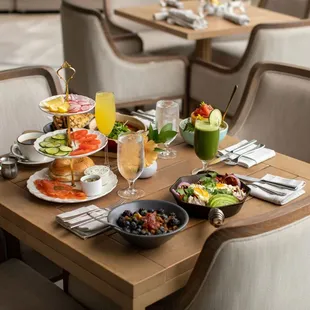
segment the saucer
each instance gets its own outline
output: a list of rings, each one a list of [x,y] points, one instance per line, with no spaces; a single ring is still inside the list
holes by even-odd
[[[21,159],[18,159],[17,157],[17,161],[19,164],[28,165],[40,165],[49,163],[53,161],[54,159],[55,158],[45,157],[43,160],[39,161],[31,161],[29,160],[25,161]]]

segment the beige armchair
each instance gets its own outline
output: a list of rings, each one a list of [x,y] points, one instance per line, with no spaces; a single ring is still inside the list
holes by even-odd
[[[230,134],[242,139],[250,139],[254,138],[265,144],[276,151],[310,163],[310,148],[307,142],[309,137],[310,127],[308,116],[310,113],[310,70],[298,67],[292,67],[280,64],[267,63],[256,65],[251,72],[241,103],[236,114]]]
[[[233,67],[237,65],[245,51],[247,47],[249,41],[249,35],[245,35],[233,36],[221,38],[213,40],[212,45],[212,62],[227,67]],[[259,7],[281,13],[294,16],[303,19],[309,18],[310,8],[310,0],[260,0]]]
[[[109,31],[105,19],[98,11],[87,9],[77,5],[72,1],[64,0],[61,11],[65,59],[78,71],[71,83],[72,91],[81,94],[94,97],[97,91],[110,91],[115,93],[117,108],[141,105],[145,105],[153,103],[162,98],[166,98],[175,99],[179,98],[183,99],[184,107],[187,107],[185,103],[186,95],[186,76],[188,63],[186,58],[181,56],[133,57],[124,56],[116,48]]]
[[[111,30],[115,33],[129,32],[135,34],[137,34],[142,41],[144,53],[161,54],[178,54],[187,56],[191,56],[195,50],[196,42],[183,39],[165,32],[153,29],[143,25],[118,16],[114,14],[115,9],[128,7],[131,6],[137,6],[154,4],[158,4],[159,0],[104,0],[105,14]]]
[[[239,89],[235,96],[231,107],[228,113],[230,117],[234,116],[239,105],[242,94],[247,81],[250,70],[257,62],[269,61],[273,61],[302,66],[310,67],[310,20],[283,24],[265,24],[256,26],[252,31],[248,47],[244,55],[236,67],[230,69],[221,67],[198,60],[193,63],[191,70],[190,97],[198,102],[203,100],[222,110],[224,110],[229,99],[230,94],[235,84],[239,84]]]
[[[301,201],[279,208],[269,213],[239,221],[234,220],[214,232],[206,241],[191,275],[185,287],[181,290],[159,302],[146,308],[148,310],[227,310],[290,310],[294,309],[305,310],[309,309],[310,299],[309,291],[310,281],[308,275],[310,271],[310,264],[309,260],[310,246],[308,239],[310,232],[310,201],[309,197]],[[102,296],[75,278],[70,276],[69,287],[69,293],[86,307],[92,310],[120,310],[120,308],[110,300]]]
[[[53,69],[44,67],[28,67],[24,68],[14,69],[0,72],[0,138],[1,142],[0,147],[0,154],[4,154],[8,153],[12,144],[21,133],[26,130],[37,130],[42,131],[43,126],[52,120],[49,115],[41,112],[38,106],[40,101],[50,96],[58,94],[62,91],[57,75]],[[23,260],[49,279],[55,279],[62,274],[62,270],[47,259],[24,245],[25,244],[21,244],[21,257]]]

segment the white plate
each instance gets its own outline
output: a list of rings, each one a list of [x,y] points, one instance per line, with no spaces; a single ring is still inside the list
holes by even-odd
[[[44,160],[40,161],[24,161],[20,159],[18,159],[18,163],[20,164],[27,165],[40,165],[49,163],[55,160],[53,159],[55,158],[45,157]]]
[[[91,152],[79,155],[71,156],[59,156],[51,155],[46,153],[40,152],[40,143],[44,141],[46,138],[51,137],[58,134],[65,134],[67,133],[67,129],[60,129],[62,130],[57,130],[46,134],[41,136],[35,141],[34,146],[37,152],[39,152],[41,155],[53,158],[77,158],[89,156],[99,151],[105,147],[108,141],[107,137],[98,131],[83,129],[73,129],[73,132],[81,130],[87,130],[89,135],[90,134],[96,134],[101,143],[100,142],[99,148]],[[77,146],[73,146],[73,150],[77,149],[79,147]]]
[[[52,96],[40,102],[39,106],[42,111],[49,114],[57,116],[68,116],[80,114],[84,114],[89,112],[93,109],[95,108],[95,101],[92,99],[88,97],[80,95],[74,94],[69,94],[69,100],[72,101],[80,101],[87,102],[90,106],[88,110],[78,112],[70,113],[64,113],[52,112],[48,110],[45,106],[45,102],[46,102],[59,97],[65,97],[64,93],[63,95],[60,95]]]
[[[86,202],[94,200],[102,197],[110,193],[116,186],[118,182],[117,176],[111,171],[110,174],[111,177],[109,182],[105,185],[102,187],[102,191],[100,195],[96,196],[88,197],[84,200],[72,199],[67,199],[53,198],[46,195],[42,193],[36,188],[35,183],[34,185],[35,180],[42,179],[46,179],[51,180],[51,179],[48,174],[48,168],[41,169],[43,170],[37,172],[30,177],[27,182],[27,187],[30,192],[30,193],[39,198],[48,201],[58,203],[75,203]],[[80,182],[76,182],[76,189],[81,189],[81,187]],[[64,183],[67,184],[72,185],[69,183]]]

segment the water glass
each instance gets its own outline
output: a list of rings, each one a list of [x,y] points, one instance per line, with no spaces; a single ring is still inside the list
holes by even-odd
[[[162,100],[156,103],[156,126],[159,132],[164,126],[168,124],[172,124],[172,130],[177,132],[178,130],[179,116],[179,104],[176,102],[169,100]],[[169,140],[164,143],[165,147],[164,151],[160,152],[158,157],[164,159],[171,159],[176,157],[177,153],[176,151],[169,148],[170,143],[176,138],[176,134],[172,139]]]
[[[129,186],[127,189],[119,190],[118,195],[122,198],[131,200],[140,198],[145,195],[144,191],[140,189],[135,189],[134,186],[135,181],[137,180],[142,173],[144,168],[144,139],[142,135],[137,133],[123,133],[118,138],[118,145],[117,158],[118,168],[120,173],[128,182]]]

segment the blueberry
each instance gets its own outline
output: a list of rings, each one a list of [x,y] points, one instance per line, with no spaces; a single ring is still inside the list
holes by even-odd
[[[180,224],[180,220],[176,218],[172,218],[171,220],[170,218],[169,225],[172,226],[179,226]]]
[[[119,217],[118,221],[117,219],[117,223],[120,227],[124,227],[125,225],[125,221],[124,217],[120,216],[122,217]]]
[[[163,220],[165,221],[169,218],[168,217],[166,214],[162,214],[160,215]]]
[[[155,212],[154,209],[150,209],[146,212],[150,213],[154,213]]]
[[[171,217],[176,217],[176,214],[173,212],[172,212],[168,215]]]
[[[138,227],[136,231],[139,233],[137,234],[140,234],[142,233],[142,230],[139,228]]]
[[[133,221],[133,223],[132,221],[130,227],[131,225],[131,229],[135,229],[133,230],[137,229],[137,225],[136,222]]]
[[[162,234],[162,232],[159,228],[156,232],[156,235],[158,235]]]
[[[132,212],[128,210],[125,210],[122,214],[122,216],[126,217],[125,216],[131,217],[132,216]]]
[[[131,224],[130,221],[125,221],[125,227],[130,227]]]
[[[161,226],[160,229],[160,231],[164,233],[165,231],[165,227]]]
[[[140,209],[139,212],[141,216],[146,216],[147,212],[148,211],[144,209]]]
[[[157,210],[158,215],[159,214],[163,214],[162,215],[165,213],[164,209],[161,209]]]

